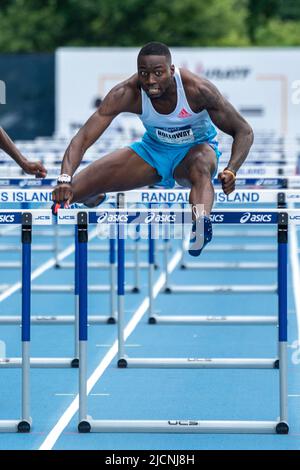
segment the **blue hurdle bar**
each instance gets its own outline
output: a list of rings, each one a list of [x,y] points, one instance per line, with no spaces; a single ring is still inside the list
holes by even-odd
[[[88,239],[87,218],[87,214],[83,212],[79,212],[77,218],[77,231],[78,253],[79,285],[79,289],[78,293],[79,299],[79,399],[80,403],[79,407],[80,411],[80,420],[85,418],[87,413],[87,391],[86,387],[87,385],[86,381],[87,373],[87,350],[88,328],[88,286],[87,247]]]
[[[289,430],[288,422],[288,397],[287,374],[288,369],[287,356],[287,277],[288,255],[288,213],[280,213],[278,223],[278,300],[279,322],[278,338],[279,342],[279,366],[280,382],[280,422],[277,426],[277,432],[287,434]]]
[[[29,213],[23,213],[22,216],[22,326],[21,324],[22,330],[22,420],[17,427],[20,432],[29,432],[31,427],[30,408],[30,385],[29,381],[30,373],[30,343],[31,299],[31,254],[32,232],[32,215]]]

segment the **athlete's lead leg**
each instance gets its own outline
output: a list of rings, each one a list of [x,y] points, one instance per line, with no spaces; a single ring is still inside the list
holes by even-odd
[[[212,183],[212,178],[215,172],[217,165],[217,160],[215,152],[208,144],[199,144],[190,150],[184,159],[175,169],[174,176],[177,182],[182,185],[191,187],[189,201],[192,207],[193,218],[194,222],[192,228],[189,253],[193,256],[199,256],[206,244],[210,242],[212,238],[212,225],[209,217],[214,201],[214,189]]]
[[[84,169],[74,177],[72,185],[73,194],[73,198],[71,202],[87,202],[88,205],[94,198],[95,202],[99,196],[101,200],[101,193],[120,191],[125,191],[154,184],[160,181],[161,179],[156,170],[146,162],[130,148],[125,148],[116,151],[94,162]]]

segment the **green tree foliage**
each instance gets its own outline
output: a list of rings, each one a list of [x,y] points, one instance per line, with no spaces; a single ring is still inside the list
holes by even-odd
[[[165,42],[171,46],[231,46],[260,45],[293,45],[300,44],[299,26],[300,18],[300,0],[173,0],[169,2],[165,0],[6,0],[0,0],[0,52],[43,52],[52,51],[61,46],[139,46],[153,40]]]
[[[55,47],[57,40],[60,36],[63,25],[62,19],[57,13],[57,2],[54,0],[43,1],[35,0],[21,0],[7,1],[0,0],[1,9],[0,12],[0,51],[5,52],[38,52],[51,50]]]
[[[173,46],[198,46],[248,44],[245,25],[246,7],[246,0],[184,0],[173,0],[169,3],[165,0],[153,0],[149,2],[142,0],[20,0],[0,0],[0,52],[26,52],[51,51],[60,46],[137,46],[152,40],[163,41]]]
[[[279,0],[249,0],[248,5],[248,13],[247,20],[248,30],[249,36],[251,43],[255,44],[257,41],[256,35],[257,29],[264,26],[268,21],[271,18],[278,12],[279,4]]]
[[[258,28],[256,35],[256,43],[262,46],[300,46],[300,21],[282,21],[278,19],[272,19],[263,27]]]
[[[280,18],[280,19],[285,20],[300,21],[300,1],[298,0],[278,0],[279,4],[278,5],[278,14]]]
[[[287,46],[300,45],[300,36],[299,32],[300,18],[300,0],[249,0],[248,5],[247,24],[249,37],[251,44],[265,46]]]

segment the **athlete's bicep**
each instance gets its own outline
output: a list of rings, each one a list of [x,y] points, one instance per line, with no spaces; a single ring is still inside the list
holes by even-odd
[[[79,142],[82,147],[84,151],[92,145],[102,134],[109,125],[115,116],[113,115],[103,115],[99,114],[98,109],[86,122],[76,135],[73,140],[75,142]]]
[[[123,112],[130,111],[130,107],[134,101],[134,94],[131,87],[126,83],[121,83],[113,88],[105,97],[97,110],[88,120],[80,130],[75,138],[76,139],[78,138],[81,143],[84,151],[91,146],[102,134],[116,116]]]
[[[219,129],[232,136],[242,128],[249,125],[241,115],[234,107],[219,91],[210,81],[203,81],[200,90],[205,109],[207,110],[213,122]]]
[[[211,118],[213,123],[222,131],[232,136],[234,136],[239,130],[245,126],[248,126],[248,124],[238,111],[234,107],[231,103],[229,103],[226,99],[222,97],[217,106],[211,108],[207,110]]]

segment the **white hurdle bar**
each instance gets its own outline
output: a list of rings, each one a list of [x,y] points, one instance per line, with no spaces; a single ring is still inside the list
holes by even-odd
[[[226,421],[218,420],[210,421],[169,419],[171,420],[108,420],[94,419],[88,416],[87,391],[87,281],[87,240],[88,224],[103,222],[104,216],[108,223],[118,223],[118,264],[119,348],[119,367],[135,366],[131,360],[124,355],[124,273],[125,241],[122,235],[124,224],[136,223],[136,217],[130,218],[130,211],[122,211],[127,218],[119,219],[120,209],[116,212],[81,212],[74,215],[79,228],[78,235],[80,267],[79,298],[79,327],[80,349],[79,374],[79,419],[78,430],[83,433],[94,432],[145,432],[178,433],[268,433],[288,434],[289,429],[287,418],[287,257],[287,230],[289,220],[296,223],[300,218],[299,210],[296,215],[279,212],[268,212],[269,224],[278,224],[279,230],[278,266],[279,272],[279,358],[275,361],[271,359],[204,359],[200,358],[189,361],[192,367],[203,368],[214,367],[237,368],[279,368],[280,400],[280,415],[277,421]],[[229,211],[224,217],[223,223],[238,223],[243,215],[241,211],[235,212]],[[139,214],[143,218],[137,223],[144,223],[149,213],[162,212],[153,210],[148,211],[139,210]],[[177,359],[172,359],[172,364],[160,364],[159,367],[172,367]],[[179,367],[186,367],[188,360],[184,362],[181,358]],[[58,219],[65,213],[61,210],[58,215]],[[141,366],[141,358],[132,361],[139,361],[137,366]],[[255,215],[266,214],[259,211],[255,211]],[[109,214],[113,215],[110,222]],[[62,217],[59,223],[64,223]],[[185,427],[180,423],[186,423]]]
[[[227,195],[220,189],[215,189],[215,203],[253,204],[254,203],[277,203],[277,197],[278,193],[284,194],[286,202],[300,203],[300,189],[252,189],[237,189],[232,193]],[[142,189],[140,190],[134,190],[124,193],[124,204],[188,204],[190,189],[163,189]],[[52,191],[39,189],[34,190],[32,189],[19,190],[9,189],[5,190],[0,189],[0,203],[10,203],[43,204],[52,202]],[[109,193],[105,204],[115,204],[119,193]]]
[[[290,189],[286,190],[286,186],[300,187],[300,178],[296,176],[288,178],[241,178],[237,179],[237,191],[227,197],[220,189],[216,190],[216,203],[263,203],[276,202],[277,193],[279,189],[286,192],[285,197],[289,200],[297,201],[300,197],[300,191]],[[20,203],[31,203],[35,204],[48,203],[52,201],[52,190],[40,188],[53,183],[53,179],[49,178],[44,180],[39,180],[35,181],[18,178],[2,179],[2,184],[20,185],[22,189],[5,189],[0,190],[0,202],[5,203],[17,202]],[[159,190],[143,190],[127,192],[125,196],[125,203],[139,203],[143,204],[154,203],[176,203],[181,202],[188,203],[189,190],[178,189],[170,190]],[[45,250],[50,251],[54,250],[56,254],[58,249],[57,240],[57,236],[55,245],[35,245],[32,250],[36,251]],[[115,204],[117,193],[109,193],[106,204]],[[15,245],[3,245],[0,249],[1,251],[15,250]],[[90,250],[100,251],[104,248],[100,246],[89,246]],[[217,251],[223,250],[222,246],[215,245],[210,250]],[[262,190],[256,188],[269,188],[276,186],[277,190],[271,189]],[[138,249],[138,243],[133,247],[128,247],[128,249]],[[250,185],[257,189],[243,189]],[[27,189],[31,185],[36,185],[35,189]],[[140,246],[140,251],[148,249],[144,246]],[[214,180],[216,187],[221,184],[216,180]],[[158,246],[158,249],[164,249],[165,247]],[[66,292],[70,288],[66,286]],[[62,265],[57,263],[58,267]],[[4,262],[3,267],[6,267]]]

